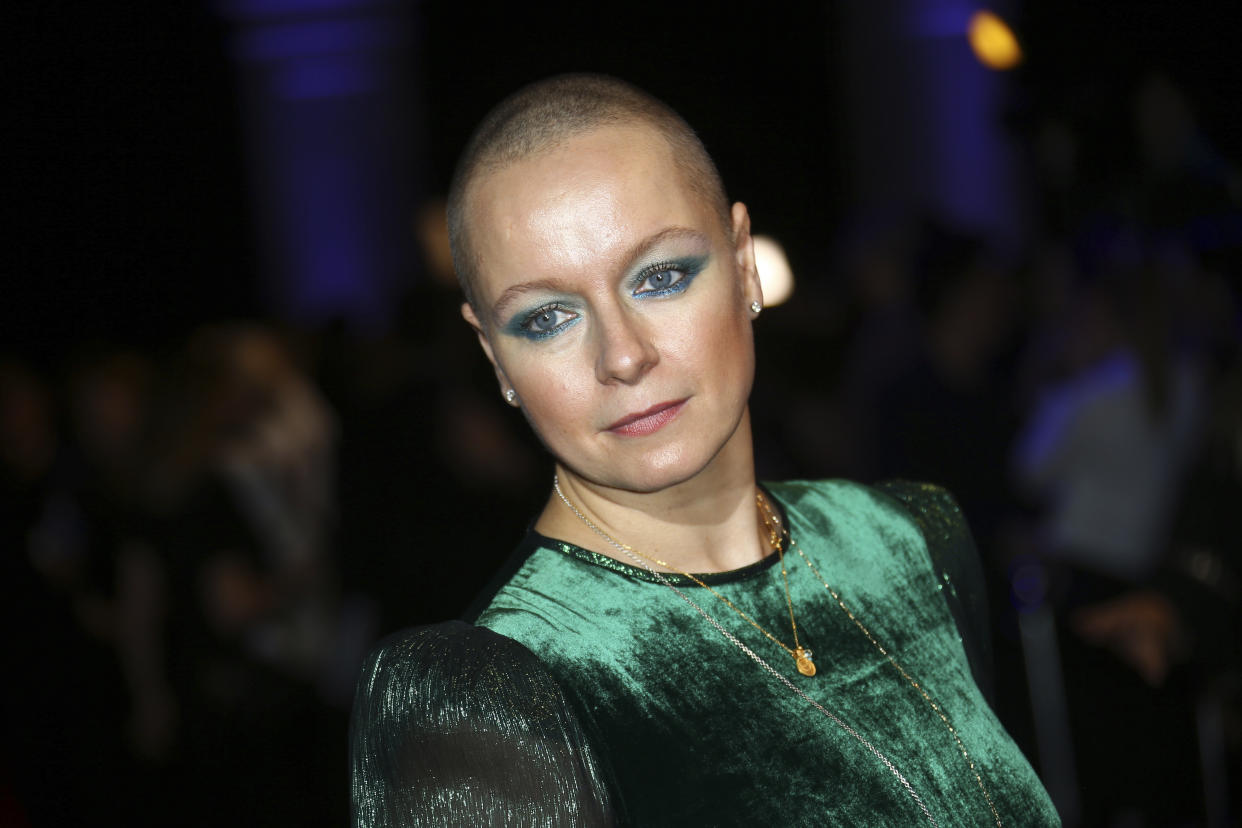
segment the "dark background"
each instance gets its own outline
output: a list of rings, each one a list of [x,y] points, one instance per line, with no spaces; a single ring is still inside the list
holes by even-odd
[[[165,342],[199,321],[266,311],[250,213],[238,72],[229,57],[229,36],[239,26],[211,7],[138,2],[116,7],[64,2],[17,11],[9,168],[16,174],[12,261],[2,328],[5,342],[54,355],[93,335]],[[611,7],[599,17],[549,4],[425,2],[411,12],[412,62],[423,110],[415,127],[422,137],[420,187],[426,196],[444,192],[458,148],[488,106],[523,83],[555,72],[586,69],[621,74],[669,101],[703,136],[732,194],[748,202],[757,225],[789,244],[797,271],[815,273],[833,226],[852,202],[841,121],[838,9],[832,4],[773,2],[760,10],[690,4],[633,4]],[[1233,92],[1238,75],[1233,53],[1240,15],[1229,3],[1033,3],[1022,6],[1015,20],[1029,59],[1016,72],[1007,120],[1017,137],[1048,112],[1071,118],[1092,139],[1095,155],[1085,167],[1102,176],[1133,152],[1125,128],[1128,92],[1142,71],[1162,66],[1189,89],[1205,131],[1227,157],[1238,157],[1242,125]]]

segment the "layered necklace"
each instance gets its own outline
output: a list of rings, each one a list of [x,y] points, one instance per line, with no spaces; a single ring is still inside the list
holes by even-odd
[[[722,594],[694,575],[680,570],[616,540],[592,521],[570,501],[561,489],[558,476],[554,474],[553,487],[556,494],[569,510],[600,538],[644,569],[696,611],[715,629],[774,678],[821,713],[866,748],[897,780],[931,825],[939,825],[921,797],[894,763],[861,734],[810,696],[733,634],[652,564],[677,573],[708,591],[793,657],[798,670],[804,676],[814,676],[816,672],[811,651],[800,644],[784,555],[786,545],[795,550],[848,618],[927,703],[946,727],[980,788],[997,828],[1004,827],[980,773],[957,732],[942,709],[931,697],[922,684],[912,677],[851,610],[782,526],[780,517],[761,491],[756,490],[756,505],[768,536],[768,544],[778,555],[794,640],[792,648],[777,638]]]

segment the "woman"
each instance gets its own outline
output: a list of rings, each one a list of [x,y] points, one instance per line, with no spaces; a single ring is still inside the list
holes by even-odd
[[[821,824],[1048,825],[1058,821],[1044,790],[983,699],[961,638],[971,621],[933,557],[948,550],[948,568],[968,571],[968,537],[950,501],[933,489],[906,486],[895,495],[843,482],[756,485],[747,404],[754,368],[751,323],[763,308],[745,206],[728,204],[713,164],[690,128],[666,106],[620,81],[594,76],[565,76],[529,86],[498,106],[480,126],[459,164],[448,206],[455,261],[467,300],[463,308],[510,404],[519,407],[557,462],[552,493],[497,590],[485,599],[475,627],[449,625],[401,634],[378,649],[364,671],[353,723],[354,817],[358,824]]]

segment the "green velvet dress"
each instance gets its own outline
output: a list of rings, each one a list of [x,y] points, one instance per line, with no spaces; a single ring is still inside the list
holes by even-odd
[[[1060,822],[1040,781],[994,715],[971,672],[985,673],[981,605],[972,544],[956,507],[941,490],[908,484],[885,491],[836,481],[774,484],[767,489],[783,510],[791,536],[847,606],[905,671],[908,678],[869,640],[797,554],[785,553],[801,643],[814,651],[817,675],[800,676],[791,657],[707,591],[680,575],[669,580],[824,709],[820,709],[773,677],[650,572],[532,532],[525,542],[524,560],[477,618],[478,628],[396,638],[376,652],[364,673],[353,725],[354,819],[359,824],[516,824],[980,826],[1056,826]],[[793,643],[780,567],[774,556],[742,569],[700,577],[786,643]],[[448,743],[461,755],[445,764],[435,753]]]

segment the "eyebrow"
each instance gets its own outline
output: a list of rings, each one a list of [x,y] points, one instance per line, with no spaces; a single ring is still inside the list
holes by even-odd
[[[624,264],[622,271],[630,270],[638,260],[660,245],[673,240],[684,239],[702,243],[709,243],[708,237],[700,231],[686,227],[672,226],[638,241],[627,250],[623,258]],[[555,278],[539,279],[510,286],[500,296],[492,306],[492,318],[498,323],[507,307],[525,294],[543,291],[554,292],[569,292],[567,284],[563,281]]]

